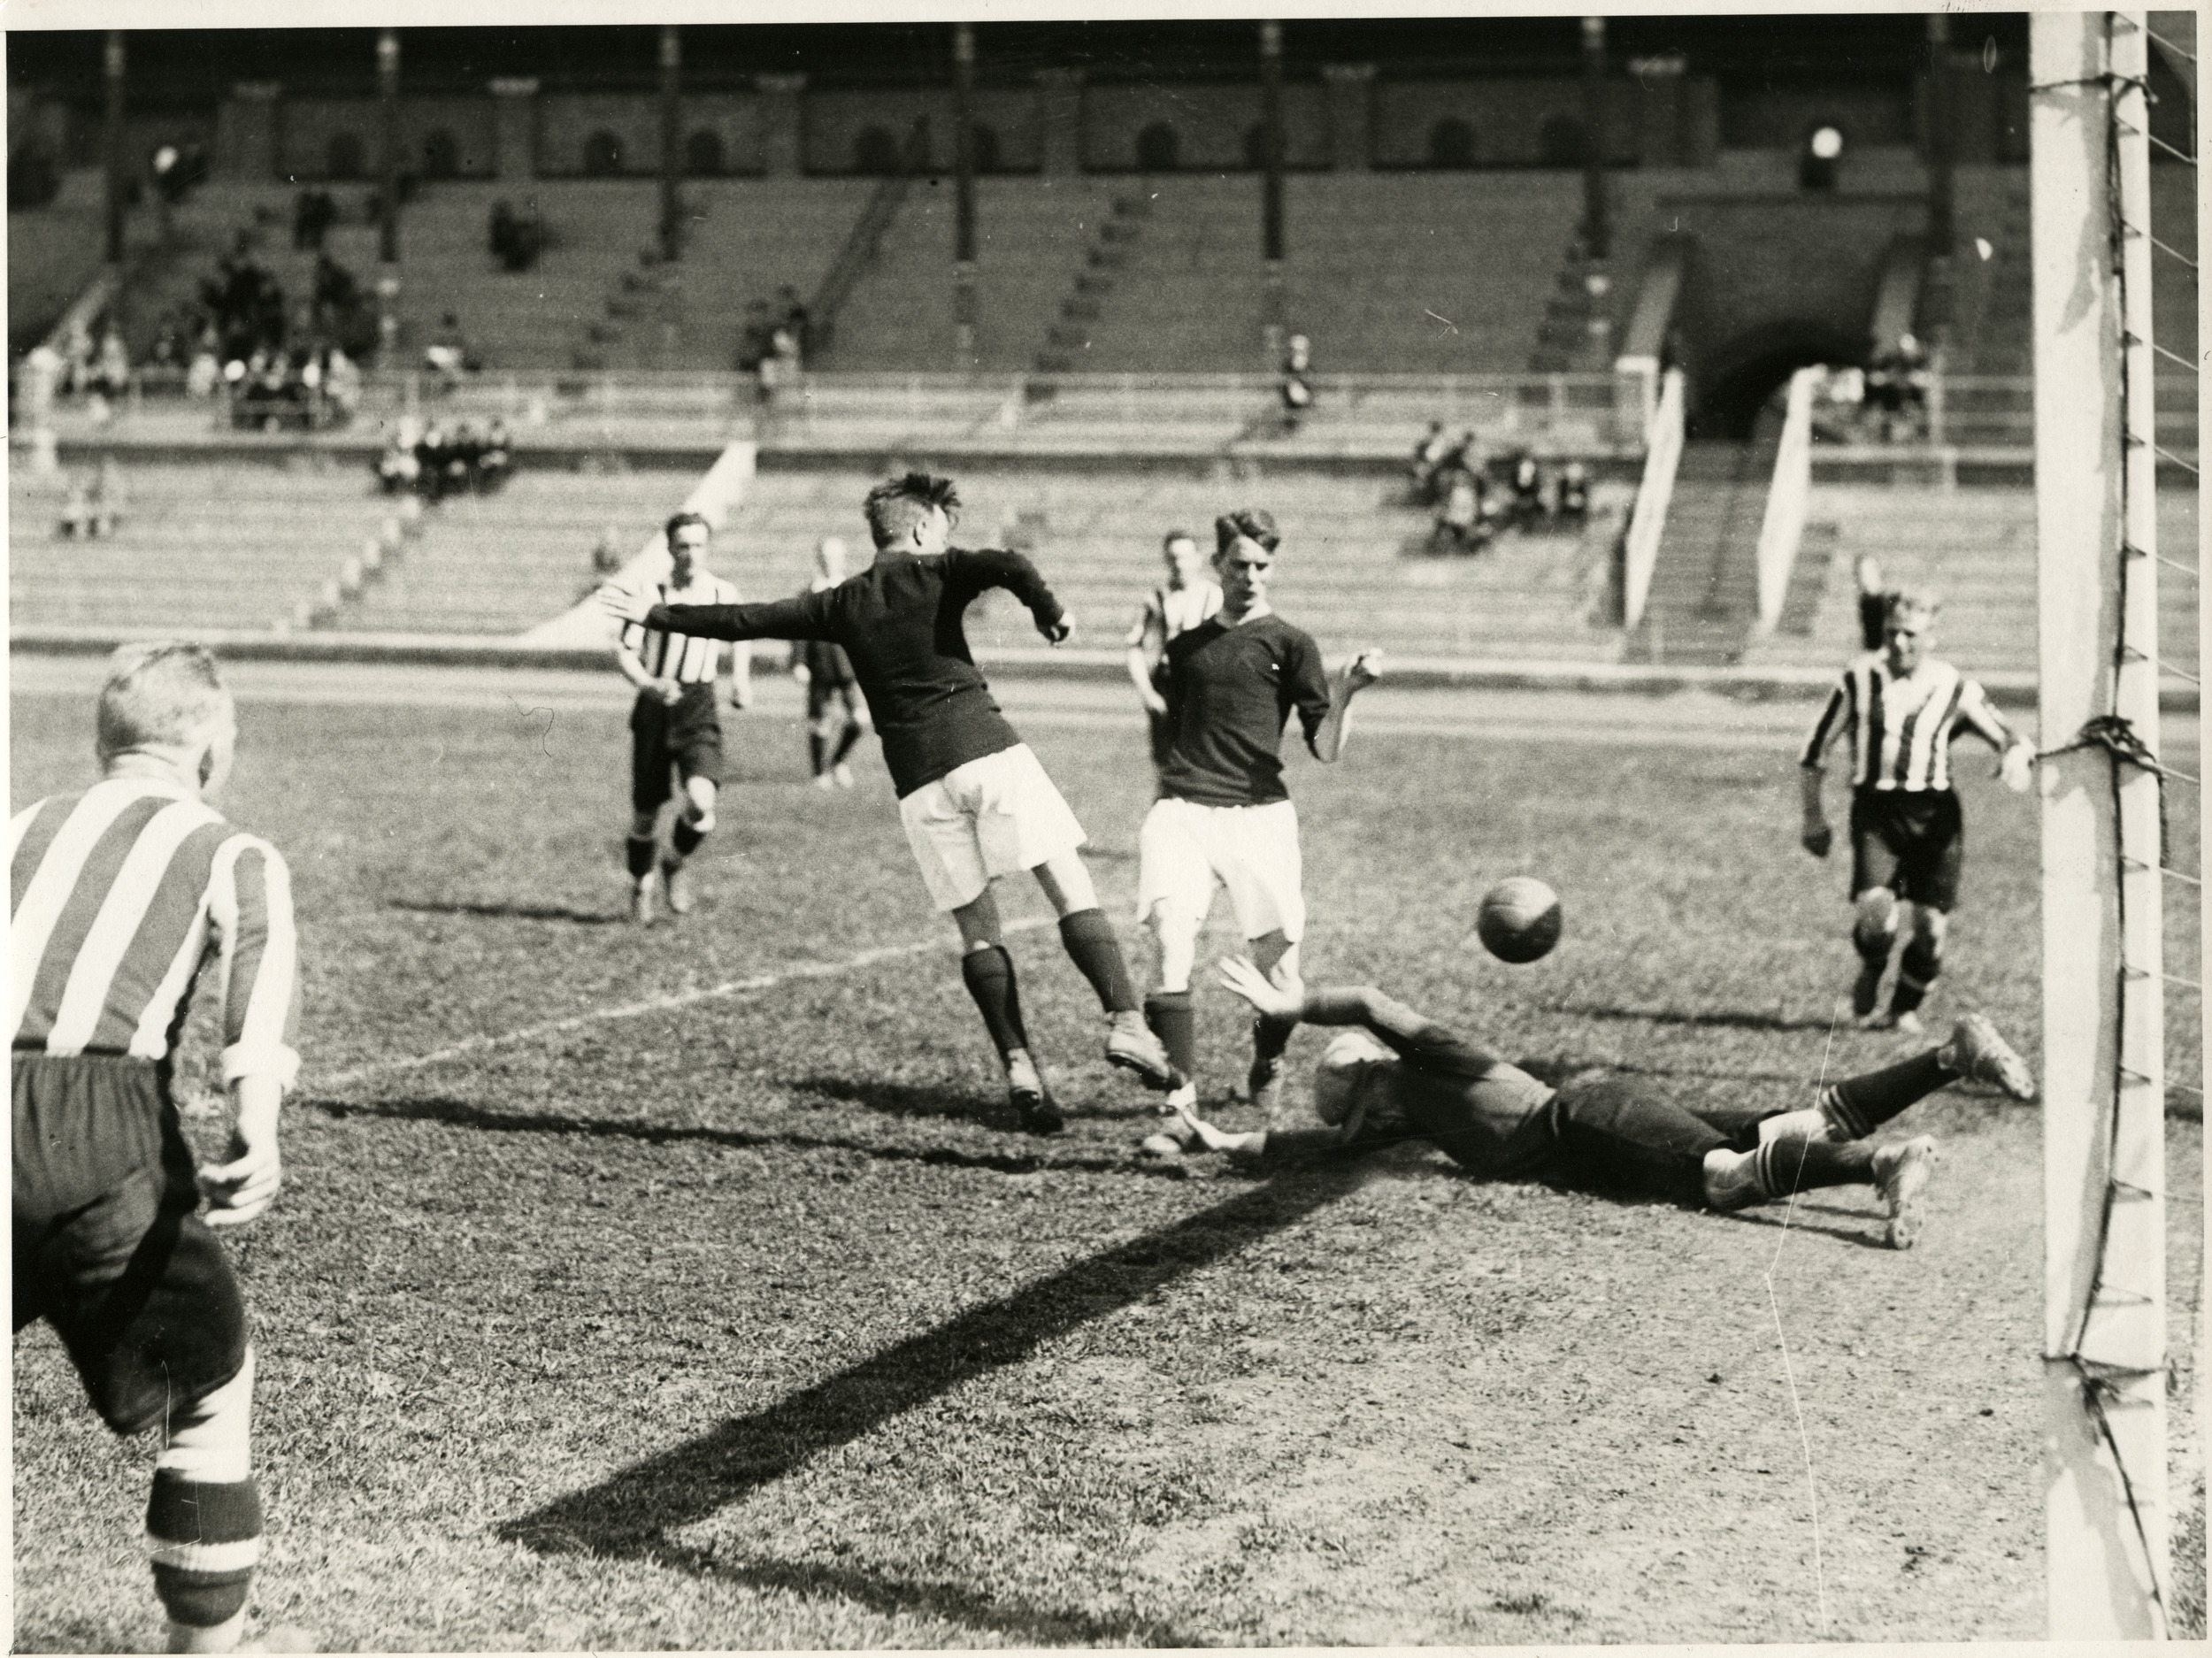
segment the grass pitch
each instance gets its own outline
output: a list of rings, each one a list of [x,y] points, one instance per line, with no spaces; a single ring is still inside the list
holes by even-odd
[[[271,1531],[253,1616],[357,1650],[2023,1639],[2041,1633],[2039,1150],[2036,1112],[1970,1086],[1924,1101],[1896,1126],[1940,1135],[1946,1153],[1920,1249],[1887,1252],[1870,1195],[1837,1192],[1729,1219],[1469,1178],[1417,1147],[1265,1182],[1204,1160],[1163,1171],[1136,1158],[1150,1102],[1099,1062],[1096,1012],[1033,891],[1006,894],[1026,1009],[1071,1127],[1049,1141],[1014,1132],[943,921],[929,913],[875,764],[852,796],[807,788],[787,698],[731,728],[732,775],[693,917],[642,933],[621,922],[625,739],[618,700],[549,709],[319,705],[250,701],[230,811],[287,850],[303,926],[305,1076],[286,1125],[287,1188],[269,1217],[234,1236],[261,1356],[257,1451]],[[1315,982],[1365,980],[1546,1065],[1632,1067],[1692,1091],[1808,1102],[1817,1079],[1886,1061],[1896,1043],[1834,1028],[1851,971],[1839,857],[1817,866],[1794,848],[1795,779],[1787,748],[1671,748],[1391,734],[1371,728],[1333,771],[1298,763]],[[14,1356],[16,1646],[142,1649],[157,1621],[136,1540],[149,1451],[104,1435],[49,1334],[29,1331]],[[1936,1014],[1978,1006],[2038,1053],[2035,816],[1962,744],[1969,880]],[[1102,894],[1125,920],[1149,778],[1139,728],[1121,720],[1025,729],[1093,833]],[[2177,1512],[2202,1502],[2186,1410],[2200,1298],[2200,1127],[2170,1131]],[[1567,939],[1543,963],[1511,970],[1466,946],[1479,894],[1512,872],[1540,873],[1564,895]],[[19,695],[13,705],[14,803],[88,778],[86,700]],[[1210,1100],[1242,1072],[1241,1019],[1210,986],[1200,996]],[[2195,1079],[2194,1009],[2175,999],[2170,1066]],[[2175,861],[2194,857],[2195,800],[2176,796]],[[2194,916],[2177,916],[2169,949],[2194,958]]]

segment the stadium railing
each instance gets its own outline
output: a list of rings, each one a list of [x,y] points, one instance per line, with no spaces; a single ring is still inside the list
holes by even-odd
[[[1624,628],[1633,630],[1640,622],[1648,595],[1685,440],[1685,385],[1680,370],[1668,370],[1649,432],[1645,466],[1624,540],[1623,603]]]
[[[1789,382],[1786,418],[1756,551],[1757,627],[1762,634],[1772,632],[1779,618],[1803,533],[1811,480],[1812,404],[1820,369],[1797,370]]]

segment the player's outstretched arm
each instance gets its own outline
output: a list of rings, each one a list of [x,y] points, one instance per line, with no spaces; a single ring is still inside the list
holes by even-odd
[[[1352,700],[1358,692],[1377,682],[1382,676],[1380,649],[1368,649],[1361,651],[1331,677],[1329,710],[1309,738],[1309,747],[1317,760],[1331,764],[1340,758],[1348,734],[1348,714]]]
[[[1007,590],[1029,610],[1040,634],[1055,646],[1066,642],[1074,631],[1074,618],[1059,603],[1034,564],[1024,554],[1006,549],[953,549],[947,554],[947,575],[970,598],[992,587]]]
[[[1263,1015],[1321,1025],[1364,1027],[1401,1055],[1415,1050],[1429,1040],[1449,1039],[1446,1029],[1371,986],[1286,989],[1262,973],[1248,957],[1228,957],[1218,963],[1221,983]]]
[[[823,601],[827,594],[810,594],[800,597],[763,603],[732,604],[657,604],[641,618],[646,626],[696,637],[735,641],[759,639],[831,639],[832,616]]]

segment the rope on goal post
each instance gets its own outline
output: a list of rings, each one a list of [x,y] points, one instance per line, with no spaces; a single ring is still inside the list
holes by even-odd
[[[2123,1099],[2127,1090],[2164,1080],[2127,1063],[2131,1003],[2147,995],[2162,1048],[2162,992],[2168,985],[2203,993],[2200,984],[2130,959],[2129,894],[2147,875],[2151,924],[2162,913],[2159,885],[2170,878],[2201,891],[2201,880],[2172,865],[2166,811],[2169,785],[2200,787],[2200,779],[2167,765],[2121,708],[2123,676],[2148,668],[2154,707],[2160,674],[2202,683],[2160,659],[2154,603],[2132,610],[2131,587],[2139,581],[2155,594],[2156,564],[2197,577],[2197,569],[2155,552],[2155,470],[2161,460],[2196,479],[2199,468],[2156,442],[2154,395],[2135,381],[2149,375],[2152,354],[2197,371],[2197,365],[2152,341],[2147,290],[2149,265],[2129,244],[2196,272],[2197,263],[2152,234],[2147,185],[2147,148],[2154,146],[2195,168],[2195,159],[2148,133],[2147,17],[2108,12],[2103,19],[2104,73],[2033,86],[2034,92],[2095,88],[2104,92],[2109,272],[2120,297],[2120,518],[2114,651],[2101,697],[2106,710],[2089,718],[2070,740],[2039,752],[2038,759],[2086,749],[2101,750],[2108,760],[2115,861],[2110,887],[2118,915],[2110,1031],[2115,1032],[2111,1104],[2104,1127],[2102,1188],[2088,1258],[2093,1266],[2085,1293],[2070,1311],[2068,1340],[2048,1357],[2069,1365],[2079,1379],[2081,1403],[2112,1462],[2147,1580],[2147,1591],[2160,1633],[2169,1626],[2168,1563],[2146,1515],[2139,1476],[2165,1473],[2159,1470],[2132,1469],[2110,1413],[2142,1402],[2139,1390],[2170,1373],[2163,1358],[2154,1366],[2116,1363],[2092,1356],[2093,1323],[2101,1309],[2158,1309],[2159,1296],[2124,1287],[2125,1265],[2111,1258],[2115,1211],[2121,1203],[2156,1199],[2160,1194],[2121,1178]],[[2156,779],[2157,852],[2147,858],[2131,849],[2122,795],[2131,775]],[[2120,73],[2116,60],[2123,52],[2142,61],[2143,73]],[[2139,643],[2129,630],[2147,613],[2152,637]],[[2123,147],[2131,142],[2141,147],[2130,180]]]

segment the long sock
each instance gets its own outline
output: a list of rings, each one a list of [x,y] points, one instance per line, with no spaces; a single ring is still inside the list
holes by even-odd
[[[1930,1049],[1892,1066],[1841,1080],[1821,1091],[1819,1109],[1846,1137],[1860,1139],[1955,1078],[1939,1061],[1937,1050]]]
[[[1877,928],[1862,918],[1854,923],[1852,938],[1855,948],[1864,962],[1871,964],[1886,963],[1895,936],[1894,926]]]
[[[831,765],[843,763],[864,734],[864,727],[856,719],[849,719],[840,734],[830,759]]]
[[[1893,1012],[1901,1013],[1916,1009],[1940,970],[1939,951],[1917,934],[1906,946],[1901,955],[1897,979],[1891,1003]]]
[[[1002,1058],[1011,1050],[1030,1046],[1024,1027],[1013,965],[1003,946],[994,944],[964,954],[962,963],[963,977]]]
[[[180,1410],[169,1424],[157,1462],[145,1523],[146,1545],[157,1595],[173,1622],[200,1630],[226,1623],[242,1608],[262,1547],[263,1518],[257,1488],[250,1470],[250,1433],[254,1355],[249,1347],[243,1365],[233,1380]]]
[[[1195,1076],[1195,1019],[1192,993],[1187,990],[1179,992],[1157,991],[1145,997],[1144,1012],[1147,1024],[1160,1039],[1173,1066],[1186,1077]]]
[[[671,838],[672,856],[668,861],[672,867],[679,866],[695,852],[709,832],[700,830],[688,820],[679,818],[672,828]]]
[[[1798,1140],[1778,1140],[1766,1142],[1754,1153],[1755,1175],[1761,1194],[1770,1199],[1785,1197],[1796,1192],[1830,1186],[1872,1182],[1872,1150],[1863,1144]]]
[[[1270,1063],[1280,1057],[1296,1027],[1296,1021],[1281,1019],[1271,1016],[1263,1016],[1255,1019],[1252,1028],[1255,1063]]]
[[[1058,925],[1066,952],[1094,988],[1103,1008],[1110,1014],[1135,1010],[1141,1006],[1113,926],[1101,908],[1094,907],[1061,917]]]
[[[809,742],[811,771],[812,774],[818,777],[827,769],[825,763],[826,740],[821,733],[810,730],[809,733]]]
[[[634,879],[641,880],[653,871],[657,851],[657,841],[651,837],[641,838],[634,835],[626,838],[626,849],[628,871]]]

